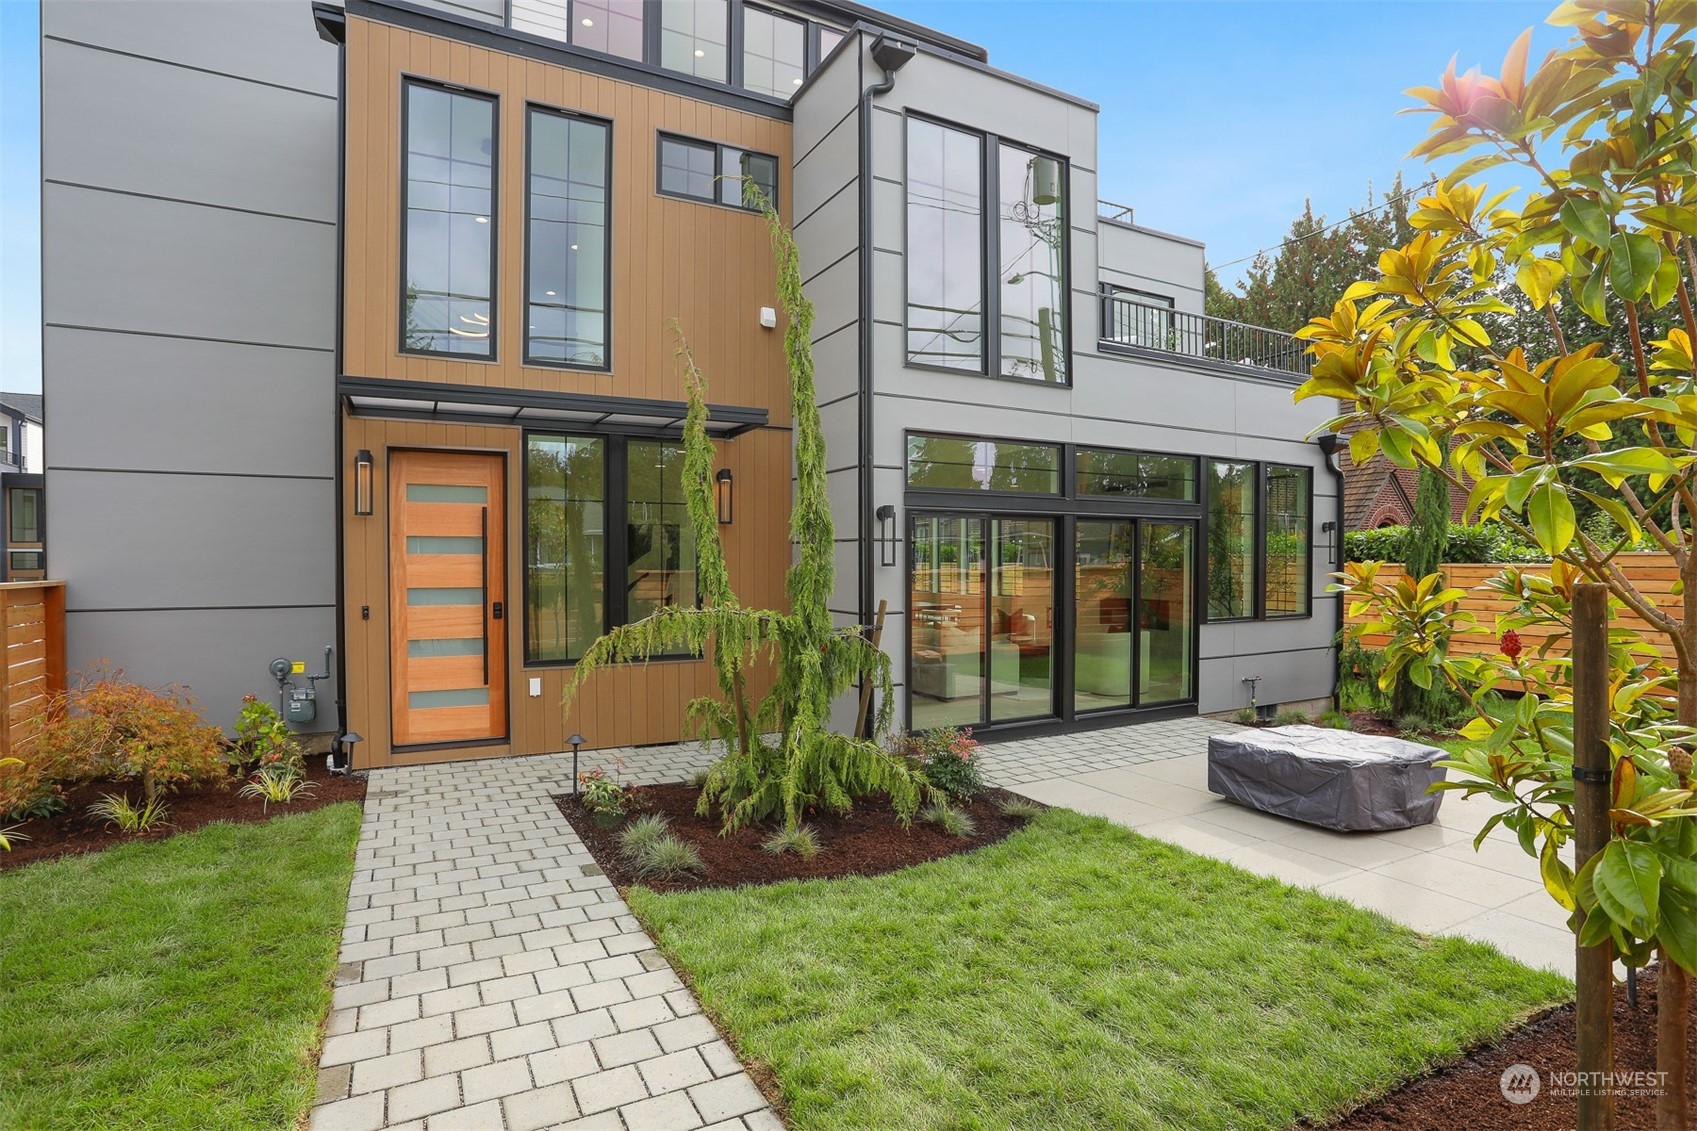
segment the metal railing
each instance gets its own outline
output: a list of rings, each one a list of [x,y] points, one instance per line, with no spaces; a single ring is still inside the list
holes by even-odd
[[[1172,307],[1135,298],[1103,284],[1100,305],[1100,341],[1105,345],[1152,349],[1188,357],[1306,377],[1311,363],[1305,344],[1288,333],[1177,310]]]

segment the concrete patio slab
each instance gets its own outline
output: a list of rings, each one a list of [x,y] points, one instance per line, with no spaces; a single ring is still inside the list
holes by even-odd
[[[1490,943],[1518,960],[1573,976],[1573,942],[1564,925],[1565,913],[1544,893],[1534,864],[1509,834],[1498,828],[1475,853],[1472,840],[1494,810],[1488,801],[1448,793],[1435,824],[1378,833],[1339,833],[1248,809],[1207,792],[1206,738],[1236,729],[1235,723],[1183,718],[1068,736],[1076,744],[1050,753],[1043,738],[985,747],[985,770],[992,781],[1040,801],[1106,817],[1141,833],[1294,885],[1307,886],[1369,908],[1421,932],[1470,937]]]

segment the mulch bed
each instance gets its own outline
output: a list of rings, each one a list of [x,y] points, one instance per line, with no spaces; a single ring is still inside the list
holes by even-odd
[[[1577,1125],[1577,1100],[1551,1087],[1551,1073],[1576,1071],[1574,1007],[1569,1005],[1548,1012],[1495,1043],[1469,1052],[1463,1059],[1410,1082],[1325,1126],[1326,1131],[1408,1131],[1412,1129],[1466,1129],[1470,1131],[1569,1131]],[[1637,1008],[1628,1005],[1625,985],[1616,985],[1614,1004],[1615,1072],[1655,1072],[1656,987],[1653,972],[1640,977]],[[1654,1126],[1654,1096],[1617,1094],[1617,1131],[1650,1131]],[[1524,1104],[1510,1104],[1500,1090],[1503,1072],[1516,1063],[1536,1069],[1542,1084],[1538,1096]],[[1697,1063],[1694,1059],[1687,1089],[1697,1086]]]
[[[1023,824],[1000,814],[995,801],[1012,795],[991,789],[963,807],[978,827],[972,838],[954,837],[917,818],[908,829],[901,828],[886,798],[863,798],[846,818],[819,811],[804,818],[818,836],[821,851],[809,861],[791,853],[771,856],[760,848],[772,828],[746,828],[730,836],[721,836],[719,818],[699,818],[694,810],[701,789],[684,783],[631,788],[628,814],[656,813],[668,817],[670,832],[699,850],[707,871],[700,877],[671,882],[637,878],[619,855],[616,829],[603,829],[572,796],[556,796],[555,803],[583,840],[604,872],[621,888],[637,882],[661,892],[765,884],[792,879],[833,878],[852,875],[876,875],[978,848],[1005,838]]]
[[[106,793],[126,794],[134,801],[140,801],[141,791],[139,783],[99,781],[71,787],[64,794],[69,807],[52,818],[28,820],[15,830],[29,840],[13,840],[11,852],[0,852],[0,872],[46,859],[99,851],[136,840],[157,841],[216,822],[258,822],[284,815],[308,811],[341,801],[363,801],[366,791],[365,778],[348,775],[331,776],[325,768],[326,758],[321,755],[306,758],[307,777],[317,788],[287,804],[264,807],[259,800],[236,796],[241,782],[234,779],[227,785],[203,787],[167,795],[166,825],[141,834],[125,834],[88,815],[87,808]]]

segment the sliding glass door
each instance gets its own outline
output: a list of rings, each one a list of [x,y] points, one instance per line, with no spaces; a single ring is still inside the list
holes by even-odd
[[[1123,519],[1080,519],[1076,525],[1074,564],[1074,713],[1181,702],[1194,697],[1194,523]]]

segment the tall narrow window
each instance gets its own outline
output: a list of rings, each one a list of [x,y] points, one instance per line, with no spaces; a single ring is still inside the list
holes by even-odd
[[[806,56],[805,46],[807,26],[805,22],[747,5],[743,10],[743,84],[749,90],[789,100],[802,83]]]
[[[982,188],[983,142],[979,136],[910,117],[907,126],[907,353],[910,363],[980,371],[984,369],[984,297]]]
[[[532,435],[527,438],[526,495],[526,661],[575,661],[604,630],[606,598],[604,581],[607,555],[605,532],[605,440],[596,436]]]
[[[728,0],[670,0],[661,5],[660,62],[664,68],[719,82],[728,82],[728,49],[729,11]]]
[[[627,442],[627,473],[626,566],[627,621],[635,622],[666,606],[694,607],[696,600],[695,539],[683,493],[684,449],[680,443],[633,440]]]
[[[819,26],[819,60],[821,64],[846,37],[846,33],[831,27]]]
[[[494,357],[494,227],[495,103],[489,98],[409,82],[405,87],[404,170],[405,245],[403,251],[402,348],[409,351],[483,358]]]
[[[1310,555],[1311,468],[1269,466],[1266,471],[1265,498],[1266,529],[1265,612],[1268,617],[1307,615],[1309,611]]]
[[[1065,166],[1053,158],[1004,144],[998,150],[999,210],[999,279],[1001,374],[1008,376],[1065,384],[1067,379]]]
[[[527,299],[526,362],[590,368],[606,368],[607,348],[609,127],[534,107],[529,112],[529,144],[527,148]]]
[[[39,521],[41,488],[14,488],[10,490],[9,523],[9,541],[16,543],[36,543],[42,541]]]
[[[571,42],[578,46],[630,59],[641,60],[644,54],[643,0],[571,0]]]
[[[1255,569],[1257,550],[1255,543],[1256,465],[1248,462],[1209,461],[1208,527],[1208,614],[1211,619],[1234,619],[1255,617]]]

